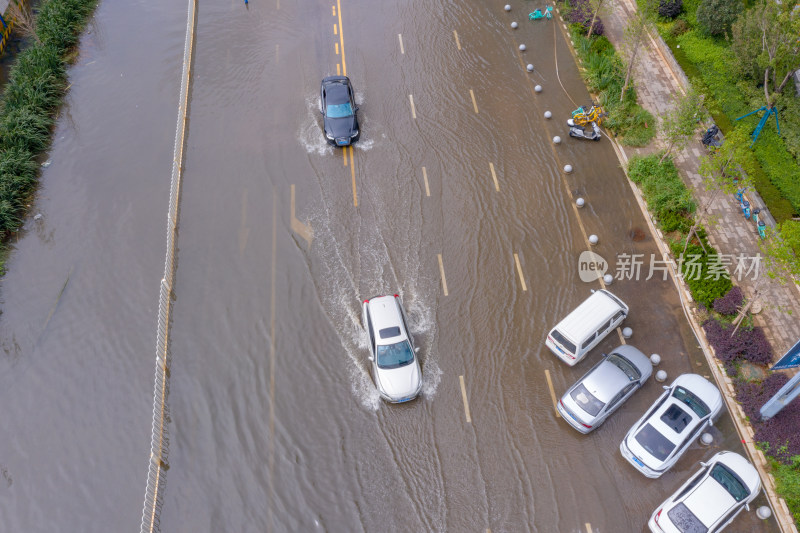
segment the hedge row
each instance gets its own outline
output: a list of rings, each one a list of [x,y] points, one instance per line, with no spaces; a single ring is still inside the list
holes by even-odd
[[[706,239],[704,230],[700,227],[683,254],[687,235],[693,225],[696,206],[691,192],[683,182],[673,162],[668,159],[660,163],[658,154],[644,157],[636,156],[630,160],[628,169],[631,180],[639,185],[650,210],[654,215],[659,226],[665,233],[672,234],[670,245],[672,253],[678,260],[682,273],[694,300],[708,308],[712,307],[715,300],[725,295],[733,287],[728,275],[717,275],[721,270],[716,252]]]
[[[4,239],[19,227],[36,184],[38,168],[37,159],[49,146],[54,119],[66,89],[66,55],[77,43],[80,35],[98,0],[48,0],[42,4],[36,22],[38,43],[20,53],[11,69],[0,107],[0,237]]]

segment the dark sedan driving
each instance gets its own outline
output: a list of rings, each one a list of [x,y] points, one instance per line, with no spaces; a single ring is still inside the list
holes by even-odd
[[[320,109],[324,119],[324,133],[328,142],[337,146],[346,146],[358,140],[360,134],[357,116],[358,108],[355,103],[355,97],[353,88],[349,78],[345,76],[331,76],[323,79],[321,83],[320,96]]]

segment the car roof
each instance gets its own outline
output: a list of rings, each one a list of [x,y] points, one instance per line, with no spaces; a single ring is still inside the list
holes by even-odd
[[[736,501],[728,491],[707,473],[703,481],[690,492],[683,501],[684,505],[707,527],[711,526],[736,504]]]
[[[586,375],[584,379],[577,383],[576,385],[583,383],[587,390],[598,399],[606,404],[609,401],[626,386],[631,382],[625,373],[615,365],[607,360],[603,360],[597,365],[593,371]]]
[[[597,316],[602,317],[602,322],[604,322],[620,309],[620,301],[604,290],[598,290],[585,300],[557,325],[558,331],[574,342],[580,342],[587,336],[594,332],[598,324],[586,319],[587,316]]]
[[[375,342],[378,344],[392,344],[400,341],[407,337],[399,305],[399,300],[394,296],[389,295],[371,298],[368,302],[369,314],[375,333]],[[397,327],[400,331],[400,335],[382,339],[379,333],[382,329]]]
[[[676,445],[681,444],[701,420],[693,410],[684,403],[670,396],[659,408],[652,413],[647,422],[660,433]],[[689,423],[678,433],[661,419],[662,415],[672,406],[676,406],[686,415],[690,417]]]

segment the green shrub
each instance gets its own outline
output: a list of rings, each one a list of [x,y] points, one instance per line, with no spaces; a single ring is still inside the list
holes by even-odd
[[[680,272],[688,286],[693,299],[707,308],[712,308],[714,300],[724,296],[733,286],[727,274],[716,274],[723,271],[716,250],[706,241],[704,233],[700,233],[700,238],[707,252],[698,244],[691,242],[686,248],[686,252],[682,255],[685,242],[684,238],[669,244],[672,252],[679,262]]]
[[[800,456],[793,456],[791,464],[787,465],[777,461],[771,461],[772,467],[772,473],[776,482],[776,490],[785,501],[796,523],[800,523]]]
[[[96,4],[96,0],[48,0],[41,3],[36,22],[37,34],[41,42],[20,53],[10,70],[0,111],[0,238],[18,228],[35,185],[38,171],[37,157],[48,148],[54,119],[66,88],[66,63],[64,57],[77,43],[81,32]]]
[[[703,0],[697,9],[696,13],[698,25],[709,35],[721,35],[729,33],[731,27],[743,9],[742,0]]]

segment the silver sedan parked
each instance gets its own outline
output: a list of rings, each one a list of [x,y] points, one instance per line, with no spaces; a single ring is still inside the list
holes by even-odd
[[[629,345],[622,345],[613,350],[610,355],[604,354],[604,358],[596,364],[564,394],[558,403],[557,409],[563,419],[578,431],[585,434],[590,432],[601,424],[637,390],[645,383],[652,373],[652,365],[648,358],[638,349]]]

